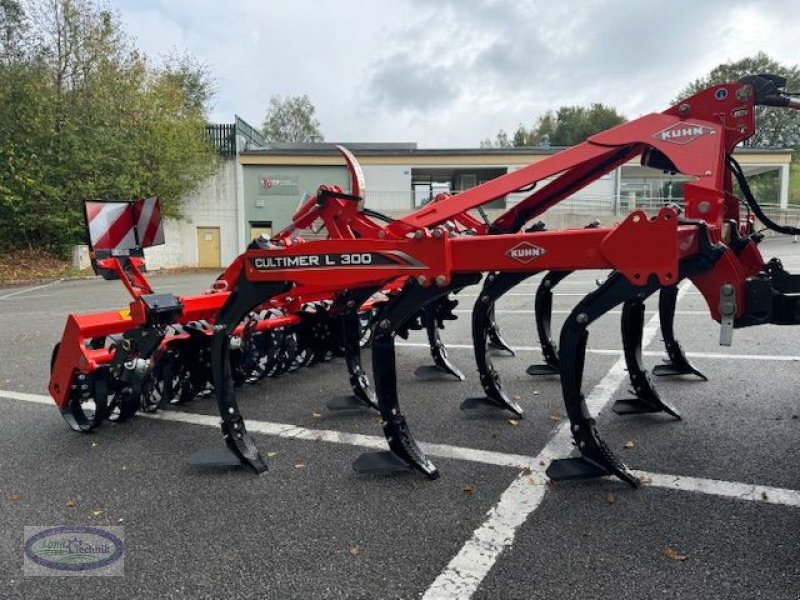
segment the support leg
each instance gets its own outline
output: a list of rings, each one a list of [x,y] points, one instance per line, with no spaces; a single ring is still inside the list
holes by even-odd
[[[659,297],[659,314],[661,330],[669,360],[669,362],[653,367],[653,374],[657,376],[694,375],[707,382],[707,377],[690,363],[675,336],[674,327],[675,312],[677,303],[678,287],[676,285],[661,289]]]
[[[621,303],[634,299],[641,293],[648,294],[658,289],[658,281],[654,276],[643,286],[635,286],[618,273],[613,273],[603,284],[584,298],[574,309],[563,326],[560,338],[560,354],[562,391],[573,437],[580,453],[580,457],[554,460],[545,473],[552,479],[558,480],[590,478],[608,475],[615,475],[635,487],[639,485],[638,479],[612,451],[601,438],[595,426],[595,420],[586,404],[581,391],[588,331],[588,326],[595,320]]]
[[[342,334],[346,363],[353,394],[349,396],[341,396],[330,399],[327,403],[328,410],[345,410],[361,408],[378,408],[376,395],[362,364],[360,343],[362,335],[359,309],[363,302],[374,293],[374,289],[350,291],[339,300],[343,307],[342,320]]]
[[[531,365],[526,372],[532,376],[551,375],[558,374],[559,370],[558,350],[552,335],[551,324],[552,320],[553,288],[574,271],[551,271],[546,274],[537,289],[534,303],[536,327],[545,364]]]
[[[462,410],[489,409],[503,409],[508,410],[518,417],[523,417],[523,410],[503,389],[499,375],[493,365],[489,352],[491,336],[494,304],[498,298],[534,273],[514,273],[490,274],[487,278],[478,299],[474,305],[472,319],[472,333],[475,356],[480,378],[486,397],[468,398],[461,405]]]
[[[461,381],[466,379],[461,371],[449,358],[445,344],[442,340],[439,332],[442,321],[456,319],[451,310],[457,305],[457,301],[451,300],[445,296],[431,303],[424,307],[422,317],[429,343],[430,352],[435,365],[426,365],[418,367],[415,371],[415,376],[422,380],[430,380],[441,379],[443,375],[451,375]]]
[[[291,286],[283,282],[256,283],[248,281],[242,272],[233,291],[220,312],[211,341],[212,372],[220,416],[222,421],[221,426],[224,439],[229,452],[216,452],[202,451],[194,454],[190,460],[192,464],[203,467],[228,466],[238,463],[250,467],[258,474],[267,471],[267,465],[247,431],[235,397],[234,384],[229,356],[231,335],[237,325],[254,308],[274,296],[287,291]]]
[[[630,379],[636,398],[619,400],[615,403],[613,409],[619,415],[664,412],[680,420],[680,415],[674,407],[661,399],[660,395],[654,387],[647,371],[644,367],[642,356],[642,343],[645,309],[644,298],[638,296],[625,302],[622,311],[621,324],[624,353]]]
[[[368,453],[359,457],[353,465],[354,470],[361,473],[390,472],[401,470],[416,469],[432,480],[438,477],[438,471],[413,439],[405,418],[400,411],[397,389],[394,335],[396,330],[417,313],[420,308],[453,290],[477,283],[479,276],[455,276],[450,286],[443,288],[431,287],[423,288],[413,279],[409,280],[405,288],[388,303],[381,312],[372,341],[373,373],[377,398],[389,451]]]

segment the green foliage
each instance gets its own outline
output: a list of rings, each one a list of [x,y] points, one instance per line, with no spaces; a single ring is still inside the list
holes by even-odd
[[[0,250],[22,247],[61,250],[84,239],[82,201],[88,198],[123,199],[161,195],[165,214],[177,216],[180,199],[215,170],[214,154],[203,138],[205,119],[202,104],[209,99],[206,72],[192,74],[191,62],[169,62],[164,70],[155,68],[127,40],[115,16],[99,7],[93,0],[40,0],[31,4],[32,16],[17,19],[20,35],[0,35],[0,109]],[[0,0],[0,17],[9,14],[7,6],[19,5],[12,0]],[[0,19],[0,34],[9,23]]]
[[[289,96],[284,99],[278,96],[271,97],[262,129],[263,134],[269,142],[320,142],[325,140],[319,129],[320,123],[314,116],[315,108],[307,94],[301,96]]]
[[[596,102],[589,107],[575,106],[562,106],[555,112],[549,111],[538,117],[536,122],[529,130],[521,123],[510,140],[504,131],[500,130],[494,143],[487,138],[481,143],[481,147],[528,146],[570,146],[583,142],[590,136],[625,122],[627,120],[613,108]]]

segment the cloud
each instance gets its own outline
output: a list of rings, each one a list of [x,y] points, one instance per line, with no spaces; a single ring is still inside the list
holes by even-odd
[[[346,141],[416,141],[425,146],[473,146],[499,129],[514,130],[519,123],[531,124],[540,113],[564,105],[602,102],[616,107],[630,117],[663,109],[685,84],[701,76],[719,63],[764,51],[788,65],[797,62],[795,32],[800,30],[800,13],[791,0],[706,0],[676,0],[666,3],[608,0],[520,2],[516,0],[339,0],[335,3],[295,0],[291,3],[233,0],[224,3],[183,0],[118,0],[123,19],[145,53],[187,49],[209,63],[218,78],[220,92],[212,118],[230,121],[235,113],[260,125],[271,94],[310,94],[327,139]]]

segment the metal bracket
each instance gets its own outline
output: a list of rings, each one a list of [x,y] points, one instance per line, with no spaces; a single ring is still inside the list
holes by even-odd
[[[734,324],[734,317],[737,310],[734,285],[729,284],[723,284],[720,289],[719,311],[720,313],[720,346],[730,346],[732,343],[732,339]]]

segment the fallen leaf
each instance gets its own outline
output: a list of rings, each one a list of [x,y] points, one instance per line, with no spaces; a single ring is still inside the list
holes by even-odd
[[[623,447],[625,449],[630,449],[634,448],[635,445],[634,442],[629,440],[629,441],[626,442]]]
[[[539,391],[538,390],[534,390],[536,391],[533,391],[533,395],[539,395]]]
[[[520,401],[522,399],[520,395],[513,395],[512,398],[516,401]]]
[[[279,454],[278,453],[277,451],[271,451],[266,453],[269,458],[272,458]]]
[[[101,515],[106,511],[103,509],[98,508],[91,511],[92,515],[96,517]]]
[[[515,419],[508,419],[508,423],[512,426],[515,427],[519,425],[519,421]]]
[[[556,421],[560,421],[562,418],[563,417],[559,414],[555,414],[555,413],[548,415],[548,417],[551,420]]]
[[[672,547],[667,547],[663,552],[664,556],[672,560],[679,561],[685,561],[688,557],[680,552],[680,551]]]
[[[470,495],[470,496],[474,494],[474,486],[470,485],[464,485],[463,487],[463,491],[465,495]]]
[[[96,447],[100,445],[98,443],[93,441],[91,444],[91,448],[95,448]]]
[[[762,492],[761,496],[763,500],[767,500],[768,498],[767,492],[765,491],[763,492]]]
[[[322,414],[317,412],[313,412],[312,415],[312,417],[317,418],[322,418],[323,415]]]
[[[521,475],[526,476],[530,476],[532,473],[532,471],[530,467],[526,467],[522,469]]]
[[[116,522],[120,523],[124,522],[124,519],[122,518],[120,518],[116,520],[118,521]]]
[[[613,505],[616,501],[616,496],[614,493],[610,492],[608,493],[607,493],[605,497],[605,502],[609,505]]]
[[[301,462],[299,463],[297,463],[294,465],[296,469],[301,469],[306,468],[306,464]]]
[[[75,507],[76,505],[76,500],[71,498],[65,501],[65,506],[70,507]]]
[[[536,480],[533,478],[528,478],[528,484],[532,486],[535,486],[536,484]]]
[[[651,477],[642,475],[639,479],[641,485],[648,485],[652,483],[652,479]]]
[[[349,552],[351,556],[358,556],[361,552],[361,548],[359,544],[355,544],[350,547]]]
[[[7,495],[7,499],[10,501],[19,501],[22,497],[23,496],[19,493],[12,493]]]
[[[544,460],[540,460],[539,465],[541,466],[545,466],[545,464],[546,464]]]
[[[315,442],[319,442],[322,441],[322,436],[320,435],[316,435],[314,439]]]

